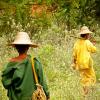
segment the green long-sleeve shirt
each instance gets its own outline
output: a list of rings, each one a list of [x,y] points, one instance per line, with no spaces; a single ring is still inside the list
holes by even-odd
[[[9,100],[31,100],[32,93],[36,90],[36,87],[34,78],[32,68],[31,59],[30,61],[31,57],[29,55],[27,58],[20,62],[10,62],[8,63],[6,68],[3,72],[2,77],[2,82],[4,87],[8,90],[8,94]],[[47,86],[46,79],[43,72],[42,66],[40,62],[37,58],[34,58],[34,65],[38,78],[39,83],[42,85],[47,97],[49,97],[48,87]]]

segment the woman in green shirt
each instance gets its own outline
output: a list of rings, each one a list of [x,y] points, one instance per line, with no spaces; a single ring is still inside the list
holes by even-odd
[[[27,50],[28,52],[29,47],[34,47],[34,48],[38,47],[38,46],[32,43],[27,33],[25,32],[19,32],[16,37],[15,40],[11,45],[11,46],[15,47],[19,54],[17,57],[11,59],[7,65],[6,69],[2,72],[2,81],[3,85],[8,91],[7,93],[9,100],[31,100],[32,94],[36,89],[37,88],[32,69],[31,56],[29,55],[27,55]],[[47,99],[48,100],[49,98],[49,93],[47,85],[45,76],[44,75],[41,63],[38,59],[34,57],[33,59],[34,63],[34,67],[37,75],[39,84],[41,84],[43,87],[43,89],[46,95]]]

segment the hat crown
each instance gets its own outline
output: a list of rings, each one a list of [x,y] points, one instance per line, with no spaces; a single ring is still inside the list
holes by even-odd
[[[31,45],[32,43],[30,39],[30,38],[26,32],[18,32],[13,43],[14,44],[26,44]]]
[[[87,26],[83,26],[81,29],[82,30],[80,31],[89,30]]]
[[[9,44],[10,46],[19,45],[28,45],[32,47],[37,48],[39,46],[37,44],[33,44],[31,41],[29,36],[28,33],[24,32],[18,32],[13,43]]]

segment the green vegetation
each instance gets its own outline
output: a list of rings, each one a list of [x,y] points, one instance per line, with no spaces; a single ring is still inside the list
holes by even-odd
[[[97,40],[96,46],[98,49],[97,53],[93,55],[94,63],[94,68],[96,72],[97,79],[97,83],[89,94],[86,100],[100,100],[100,67],[99,69],[100,63],[99,65],[100,57],[100,27],[99,29],[100,23],[100,17],[99,13],[100,13],[99,5],[100,1],[98,0],[45,0],[46,6],[48,7],[49,13],[49,14],[46,12],[42,12],[42,14],[40,17],[37,13],[35,17],[30,16],[30,9],[31,5],[35,2],[35,0],[31,0],[28,2],[29,0],[0,0],[0,65],[0,74],[11,57],[13,57],[17,55],[17,54],[13,52],[17,52],[12,48],[7,46],[7,44],[13,41],[15,36],[18,31],[24,31],[28,32],[33,42],[37,43],[41,46],[37,49],[30,48],[30,49],[29,53],[33,55],[38,56],[43,64],[43,66],[48,82],[51,94],[51,100],[83,100],[82,92],[82,88],[79,81],[80,78],[78,73],[71,68],[72,54],[73,45],[76,39],[76,38],[69,36],[72,35],[77,36],[79,28],[84,24],[90,27],[90,29],[96,34],[93,34],[93,39]],[[0,100],[7,100],[6,92],[2,85],[0,80]],[[42,4],[42,0],[37,0],[40,5]]]
[[[51,94],[51,100],[81,100],[83,99],[82,92],[82,88],[79,81],[79,77],[77,73],[78,72],[73,71],[70,66],[71,65],[71,61],[72,51],[73,44],[75,40],[73,37],[67,37],[67,39],[66,39],[59,35],[59,32],[63,32],[59,29],[63,29],[61,27],[53,26],[49,29],[44,31],[42,29],[42,34],[39,30],[39,33],[41,33],[38,38],[40,39],[38,40],[37,38],[33,37],[34,42],[35,41],[38,41],[40,44],[40,48],[39,48],[35,50],[32,47],[29,52],[36,56],[38,55],[38,56],[41,60],[43,64],[43,67],[47,76],[49,86]],[[95,54],[93,55],[94,59],[94,67],[96,71],[97,79],[97,83],[95,86],[93,91],[91,91],[89,95],[87,100],[99,100],[100,95],[99,92],[100,92],[99,88],[100,84],[99,85],[100,73],[99,67],[100,53],[100,46],[99,44],[95,45],[97,46],[99,51]],[[0,61],[2,66],[0,68],[3,68],[9,59],[10,58],[17,55],[16,54],[12,53],[15,51],[16,52],[13,48],[9,47],[6,46],[7,42],[6,36],[0,38],[1,44],[2,46],[0,51],[1,57]],[[1,82],[0,85],[0,90],[2,94],[2,100],[7,100],[6,93],[6,92],[2,86]],[[46,35],[45,33],[50,33]],[[65,33],[68,34],[70,33]]]

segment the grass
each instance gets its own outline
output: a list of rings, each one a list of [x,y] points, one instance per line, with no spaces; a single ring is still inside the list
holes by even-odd
[[[74,39],[70,39],[66,44],[65,41],[62,41],[61,45],[57,44],[56,45],[52,43],[48,43],[46,42],[42,43],[42,46],[37,50],[30,49],[31,54],[38,55],[41,60],[41,61],[43,65],[44,71],[46,75],[49,87],[51,98],[51,100],[84,100],[83,96],[82,95],[82,87],[79,80],[80,80],[79,74],[75,71],[72,70],[70,66],[71,65],[72,49],[74,41]],[[93,54],[94,62],[94,67],[96,71],[97,81],[96,85],[94,87],[85,100],[100,100],[100,82],[99,84],[100,74],[99,62],[100,60],[100,46],[99,44],[95,45],[98,47],[98,51],[94,56]],[[6,47],[6,39],[5,37],[1,37],[0,40],[1,45],[0,52],[1,57],[0,59],[1,65],[0,70],[2,70],[6,64],[9,59],[10,58],[16,55],[17,54],[13,54],[14,50],[14,49]],[[0,100],[7,100],[6,91],[3,87],[1,81],[0,83]],[[33,53],[34,52],[36,53]]]

